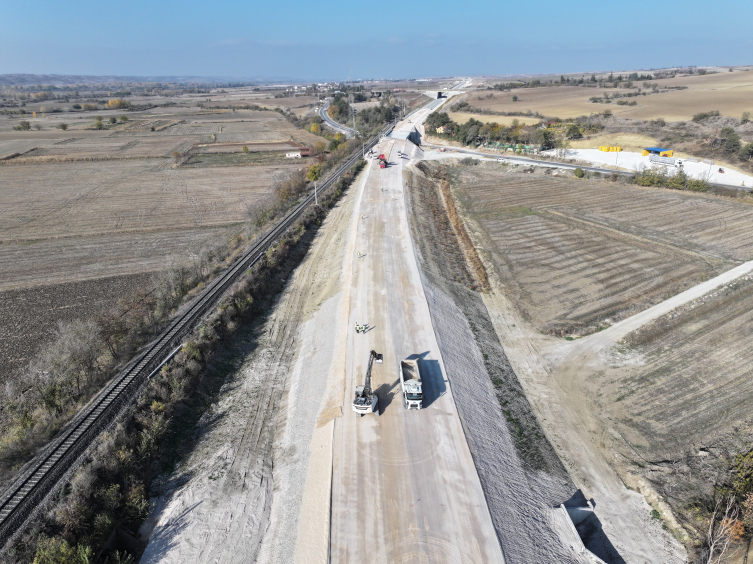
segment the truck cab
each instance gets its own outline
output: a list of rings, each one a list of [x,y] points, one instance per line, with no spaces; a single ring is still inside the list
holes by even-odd
[[[403,395],[403,401],[405,409],[414,409],[419,410],[423,408],[423,398],[422,379],[418,362],[415,360],[403,360],[400,364],[399,374],[400,378]]]

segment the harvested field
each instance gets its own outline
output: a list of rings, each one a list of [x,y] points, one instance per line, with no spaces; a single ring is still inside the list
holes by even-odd
[[[65,282],[161,271],[174,259],[178,262],[189,261],[191,255],[226,239],[233,227],[218,226],[169,230],[122,232],[82,237],[68,237],[0,243],[0,291]]]
[[[597,330],[725,270],[751,257],[753,206],[720,198],[606,183],[505,174],[503,167],[491,163],[473,167],[454,167],[449,170],[464,210],[481,230],[486,248],[517,307],[539,330],[558,335],[580,335]]]
[[[251,176],[240,174],[233,167],[222,170],[174,169],[164,159],[133,160],[9,166],[0,167],[0,185],[6,187],[0,195],[0,241],[32,240],[108,233],[176,229],[194,226],[220,225],[244,220],[248,209],[264,203],[271,196],[270,188],[280,171],[298,169],[296,165],[258,167]]]
[[[131,295],[139,288],[150,290],[152,286],[152,274],[142,273],[84,281],[13,290],[0,291],[0,318],[4,320],[0,327],[0,353],[4,361],[0,364],[0,382],[5,382],[17,371],[24,369],[36,353],[39,346],[52,337],[58,322],[93,318],[110,310],[120,299]]]
[[[466,123],[470,118],[485,123],[495,123],[507,126],[512,125],[514,121],[524,125],[534,125],[541,122],[541,118],[513,116],[492,115],[462,112],[447,112],[450,118],[458,124]]]
[[[722,115],[738,118],[746,111],[753,111],[753,73],[738,71],[703,75],[679,76],[674,78],[651,81],[661,87],[686,87],[682,90],[676,90],[654,94],[647,90],[648,94],[624,99],[638,102],[636,106],[631,106],[588,102],[591,97],[635,92],[643,83],[636,83],[633,89],[594,88],[570,86],[515,89],[509,92],[494,93],[494,98],[488,98],[486,93],[470,94],[467,100],[470,106],[506,112],[538,112],[544,115],[566,118],[599,113],[607,109],[617,116],[636,119],[655,119],[661,117],[668,121],[690,120],[694,114],[711,110],[719,110]],[[518,102],[511,101],[513,94],[518,96]]]
[[[249,152],[272,151],[292,151],[301,147],[288,143],[275,143],[256,142],[247,144],[241,143],[219,143],[203,144],[194,148],[199,153],[233,153],[242,152],[245,145]]]
[[[109,116],[117,117],[123,113],[101,110],[34,119],[44,130],[8,131],[17,121],[3,122],[0,137],[0,279],[0,312],[5,323],[3,339],[6,362],[0,370],[0,383],[23,366],[50,335],[59,319],[86,318],[99,313],[173,263],[187,263],[200,251],[221,244],[255,209],[271,201],[274,182],[303,166],[300,161],[286,159],[283,152],[302,145],[312,145],[321,139],[307,132],[297,130],[279,113],[267,111],[223,111],[203,114],[191,107],[160,107],[141,112],[128,112],[128,121],[109,124]],[[174,153],[189,155],[199,151],[208,153],[189,158],[188,166],[175,168]],[[95,113],[104,117],[104,130],[91,130]],[[54,127],[62,121],[70,125],[66,132]],[[248,155],[242,153],[243,144],[252,148]],[[254,165],[252,171],[234,165]]]
[[[241,150],[233,152],[209,152],[197,154],[190,157],[181,165],[181,168],[241,166],[284,166],[289,167],[293,163],[297,164],[297,168],[309,165],[308,161],[295,160],[286,158],[286,153],[278,151],[265,151],[251,152],[244,154]]]
[[[604,400],[620,406],[619,426],[628,428],[630,442],[656,456],[683,451],[695,444],[706,445],[714,440],[718,431],[731,425],[750,424],[753,401],[753,381],[750,377],[753,352],[748,345],[753,334],[753,276],[748,276],[685,306],[626,336],[623,345],[616,348],[611,359],[614,368],[619,368],[620,378],[605,377]]]

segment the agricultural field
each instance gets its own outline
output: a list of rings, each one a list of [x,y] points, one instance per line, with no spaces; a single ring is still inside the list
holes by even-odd
[[[506,92],[471,92],[466,100],[472,107],[503,112],[537,112],[543,115],[565,119],[602,112],[607,109],[618,117],[646,120],[662,118],[668,121],[680,121],[689,120],[697,113],[719,109],[721,115],[739,119],[743,112],[753,112],[753,72],[748,68],[703,75],[691,75],[651,81],[659,87],[659,93],[653,93],[640,82],[636,82],[631,89],[598,88],[575,86],[564,86],[514,89]],[[637,92],[639,88],[648,95],[623,99],[638,102],[634,106],[588,102],[590,98]],[[664,91],[665,88],[684,88],[675,90]],[[514,95],[518,97],[517,101],[511,100]]]
[[[504,167],[494,162],[472,167],[451,167],[450,171],[458,198],[467,214],[480,229],[484,245],[508,293],[520,311],[539,331],[560,336],[575,337],[596,331],[751,258],[753,207],[747,204],[710,196],[643,188],[614,183],[600,183],[535,175],[506,174]]]
[[[613,352],[611,367],[602,377],[605,385],[602,394],[605,402],[616,405],[615,418],[631,443],[654,453],[681,452],[699,440],[703,443],[711,440],[718,427],[731,423],[748,421],[753,394],[750,372],[753,353],[747,345],[753,333],[753,276],[749,275],[666,316],[626,336]]]
[[[138,288],[149,290],[154,275],[173,264],[188,263],[195,254],[226,241],[256,210],[272,201],[274,185],[307,164],[306,159],[285,159],[285,152],[320,142],[322,138],[296,128],[277,112],[199,108],[185,104],[165,106],[166,100],[156,99],[163,103],[142,111],[106,110],[46,113],[23,116],[33,125],[30,131],[15,131],[19,117],[0,116],[0,258],[0,313],[4,322],[4,362],[0,371],[0,384],[27,364],[39,345],[50,336],[58,320],[95,317]],[[103,129],[94,129],[96,115],[102,117]],[[68,125],[67,131],[58,127],[62,122]]]

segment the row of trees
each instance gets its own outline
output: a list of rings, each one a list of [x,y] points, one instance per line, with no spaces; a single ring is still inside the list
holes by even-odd
[[[550,149],[555,147],[556,137],[554,130],[537,125],[529,126],[514,122],[509,126],[501,125],[493,122],[485,123],[471,118],[464,124],[460,125],[456,123],[444,112],[437,112],[430,115],[426,121],[425,126],[428,132],[452,139],[466,145],[475,146],[488,142],[497,142],[513,144],[532,144],[539,145],[544,149]],[[444,128],[444,133],[435,133],[438,128]]]

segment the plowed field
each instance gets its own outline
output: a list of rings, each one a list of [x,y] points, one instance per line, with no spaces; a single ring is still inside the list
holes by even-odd
[[[509,293],[523,314],[541,331],[564,336],[577,336],[597,330],[666,298],[751,257],[753,207],[737,202],[707,196],[613,184],[508,174],[495,165],[452,168],[455,187],[466,212],[482,230],[485,244]]]

